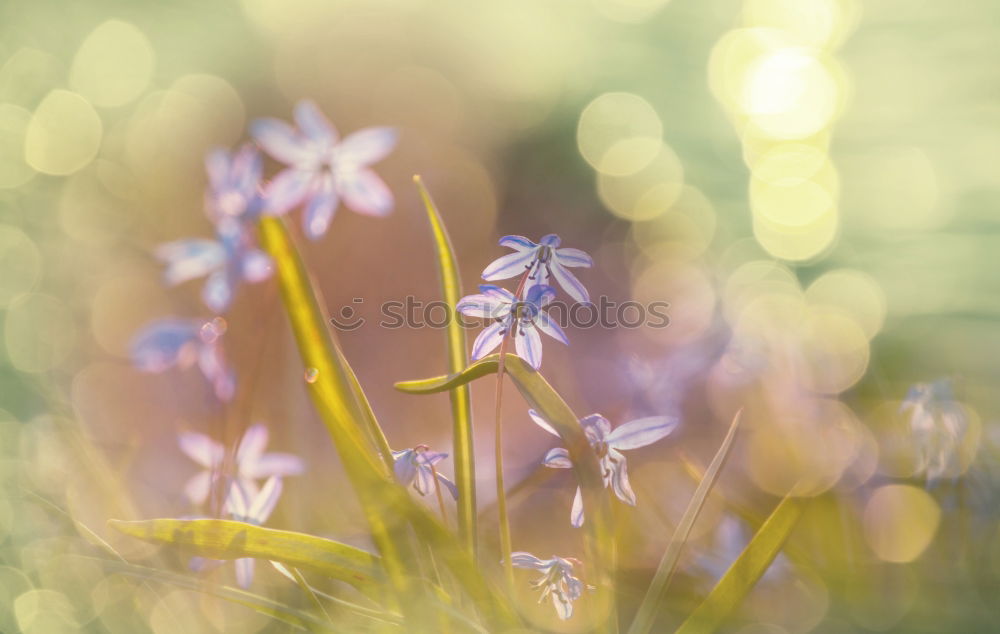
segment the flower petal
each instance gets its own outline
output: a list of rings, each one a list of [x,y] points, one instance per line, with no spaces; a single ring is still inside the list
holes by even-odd
[[[262,251],[257,249],[249,249],[243,255],[241,265],[243,279],[251,283],[255,283],[268,279],[272,274],[274,269],[274,265],[273,261],[269,255]]]
[[[537,425],[554,436],[560,437],[559,433],[536,411],[532,409],[529,409],[528,414]]]
[[[228,178],[230,186],[244,194],[248,198],[252,197],[256,192],[260,182],[263,167],[261,155],[253,144],[246,143],[232,156]]]
[[[543,332],[549,336],[569,346],[569,342],[564,332],[559,325],[551,316],[544,312],[539,312],[534,321],[535,325]]]
[[[458,500],[458,490],[456,485],[449,479],[440,473],[438,472],[436,475],[439,482],[442,485],[448,490],[454,499]]]
[[[354,211],[362,214],[374,216],[385,216],[393,210],[394,201],[392,193],[380,177],[374,172],[368,169],[362,169],[349,175],[341,176],[337,183],[337,189],[347,206]]]
[[[239,481],[235,481],[231,484],[225,504],[225,511],[240,521],[246,521],[249,517],[249,510],[251,502],[251,498]]]
[[[525,237],[517,235],[509,235],[502,237],[499,241],[499,245],[519,251],[530,250],[536,249],[539,245],[533,242],[529,239]]]
[[[302,219],[305,235],[313,240],[323,236],[328,229],[337,207],[339,200],[331,179],[327,177],[322,179],[319,187],[310,198]]]
[[[186,498],[194,505],[201,505],[206,501],[210,493],[212,477],[212,471],[208,470],[204,470],[189,479],[184,487],[184,493]]]
[[[253,121],[250,126],[250,134],[259,145],[273,158],[283,163],[291,165],[296,164],[308,159],[311,153],[301,136],[286,122],[272,118],[264,118]]]
[[[475,361],[485,356],[499,345],[506,333],[506,322],[496,322],[485,328],[477,337],[472,348],[471,359]]]
[[[624,456],[613,449],[609,449],[609,456],[613,458],[612,467],[611,482],[612,488],[618,498],[624,502],[634,506],[636,503],[636,499],[628,478],[626,462]]]
[[[606,418],[599,414],[595,413],[580,419],[580,424],[588,434],[588,438],[592,433],[596,440],[604,440],[611,431],[611,424]]]
[[[547,246],[553,247],[553,248],[557,247],[561,244],[561,240],[557,234],[547,234],[540,239],[540,244]]]
[[[271,476],[265,483],[253,500],[248,511],[249,520],[263,524],[270,516],[279,499],[283,489],[282,478],[275,476]]]
[[[578,528],[582,526],[585,520],[581,488],[577,487],[571,509],[571,526]]]
[[[555,279],[564,290],[573,298],[580,302],[585,303],[589,303],[589,294],[587,290],[578,279],[563,266],[558,259],[550,261],[549,269]]]
[[[572,463],[569,456],[568,449],[557,447],[552,449],[547,453],[542,462],[543,465],[550,468],[572,468]]]
[[[434,482],[433,472],[429,466],[422,465],[418,465],[414,483],[414,487],[419,494],[425,496],[433,490]]]
[[[417,467],[413,459],[413,449],[407,449],[405,450],[393,452],[394,460],[394,475],[397,482],[404,486],[409,486],[413,481],[417,473]]]
[[[542,361],[542,345],[540,337],[536,328],[531,323],[525,323],[520,326],[520,331],[515,338],[515,346],[517,354],[536,370],[540,368]]]
[[[572,615],[573,609],[572,602],[561,592],[552,592],[551,595],[553,604],[557,613],[557,616],[562,620],[568,620]]]
[[[239,558],[234,561],[237,584],[244,589],[248,589],[252,583],[254,575],[254,569],[255,563],[253,558]]]
[[[532,554],[525,552],[513,552],[511,555],[511,565],[514,567],[541,570],[551,567],[551,562],[547,560],[542,560]]]
[[[464,297],[456,304],[456,311],[462,314],[473,317],[480,317],[492,319],[502,318],[510,312],[511,304],[492,295],[481,293]]]
[[[209,309],[216,313],[222,313],[226,311],[231,303],[234,293],[232,281],[228,271],[224,269],[220,269],[209,275],[205,283],[202,293],[202,300]]]
[[[485,268],[482,274],[483,279],[489,281],[507,279],[524,273],[530,266],[531,261],[535,258],[536,252],[532,250],[526,250],[524,251],[517,251],[503,256],[495,260]]]
[[[582,250],[573,248],[562,248],[555,250],[555,256],[561,265],[568,267],[590,267],[594,264],[591,256]]]
[[[634,449],[648,445],[669,435],[676,427],[678,423],[678,419],[674,417],[660,416],[655,416],[634,420],[619,426],[606,436],[606,440],[609,445],[619,450]]]
[[[147,372],[161,372],[179,363],[184,355],[183,351],[197,345],[200,341],[198,338],[199,326],[191,320],[173,319],[155,320],[142,329],[133,337],[130,349],[130,356],[133,363],[139,370]]]
[[[221,345],[203,345],[198,354],[198,365],[203,375],[212,385],[217,398],[221,401],[228,402],[235,393],[235,378],[225,361]]]
[[[339,167],[353,168],[366,166],[385,158],[393,149],[397,143],[398,135],[396,128],[386,127],[370,127],[355,132],[346,136],[336,149],[336,162]]]
[[[296,169],[286,169],[279,173],[266,188],[264,202],[266,212],[272,215],[280,215],[301,204],[308,194],[312,183],[316,177],[314,173],[309,171]]]
[[[244,433],[241,439],[237,450],[236,459],[241,474],[244,474],[244,466],[253,466],[264,452],[269,440],[269,432],[266,426],[261,423],[257,423],[250,426]]]
[[[296,124],[307,138],[317,144],[328,147],[332,146],[338,138],[337,132],[332,124],[312,100],[302,100],[295,105],[293,114]]]
[[[228,151],[221,148],[214,148],[205,157],[205,165],[211,189],[218,191],[226,188],[229,182],[230,166],[230,159]]]
[[[207,239],[186,239],[163,244],[157,247],[154,253],[156,257],[167,265],[164,275],[165,282],[170,285],[174,285],[203,276],[222,267],[226,258],[225,248],[218,241]]]
[[[180,432],[178,436],[178,444],[182,452],[199,465],[207,469],[215,467],[222,463],[225,448],[219,443],[204,434],[197,432]]]
[[[247,476],[253,478],[265,478],[271,476],[291,476],[303,474],[305,468],[301,458],[293,454],[272,452],[262,455],[253,465],[245,465],[244,471]]]

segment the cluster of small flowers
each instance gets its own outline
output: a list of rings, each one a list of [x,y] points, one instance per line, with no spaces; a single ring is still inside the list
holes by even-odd
[[[337,131],[313,102],[303,100],[294,109],[295,127],[275,119],[259,119],[250,126],[253,140],[232,152],[219,148],[209,153],[205,160],[209,185],[205,200],[205,211],[214,228],[215,239],[191,238],[160,245],[154,253],[165,266],[164,281],[171,286],[205,276],[206,280],[201,296],[205,306],[217,316],[211,319],[163,318],[146,325],[134,336],[130,350],[133,364],[142,371],[157,373],[176,367],[185,369],[196,364],[221,402],[231,401],[235,394],[235,375],[228,365],[220,341],[228,326],[223,316],[231,306],[238,285],[266,280],[273,272],[272,258],[256,247],[252,223],[263,215],[280,215],[304,206],[303,231],[312,240],[324,235],[341,200],[355,212],[381,217],[393,210],[392,192],[368,166],[387,156],[397,142],[395,129],[383,127],[366,128],[339,140]],[[224,475],[226,448],[207,435],[190,431],[179,433],[179,447],[204,470],[190,479],[184,489],[187,500],[196,507],[204,505],[219,478],[228,478],[222,513],[237,520],[260,525],[269,518],[283,490],[282,478],[303,473],[302,459],[287,453],[264,453],[269,434],[265,425],[257,423],[247,428],[234,453],[231,478]],[[235,561],[238,584],[247,588],[253,579],[254,559],[245,558]],[[263,181],[263,159],[260,149],[283,166],[268,184]],[[195,557],[191,566],[199,571],[222,563]],[[279,563],[274,566],[283,574],[291,576]]]

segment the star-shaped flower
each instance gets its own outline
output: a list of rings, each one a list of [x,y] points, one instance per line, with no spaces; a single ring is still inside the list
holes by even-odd
[[[236,286],[242,281],[257,282],[268,278],[274,269],[271,257],[253,246],[247,228],[235,219],[222,217],[217,225],[217,239],[186,239],[163,244],[156,249],[155,256],[166,264],[165,281],[171,286],[199,277],[208,276],[202,294],[203,301],[213,312],[220,313],[225,312],[231,304]]]
[[[592,414],[579,420],[588,440],[598,457],[605,488],[610,486],[618,498],[627,504],[635,505],[636,499],[628,479],[625,456],[620,451],[643,447],[663,438],[672,432],[679,421],[674,417],[657,416],[638,419],[621,425],[613,430],[609,421],[599,414]],[[572,468],[572,463],[566,448],[552,448],[542,461],[545,466],[553,468]],[[571,524],[575,527],[583,526],[584,516],[581,489],[577,487],[571,511]],[[529,414],[536,424],[553,435],[559,436],[558,432],[534,410],[529,410]]]
[[[464,297],[455,307],[458,312],[468,316],[489,318],[496,321],[480,333],[473,345],[472,360],[478,360],[496,348],[509,333],[514,338],[516,353],[537,370],[542,360],[542,344],[538,330],[565,344],[569,343],[562,329],[543,309],[555,297],[555,289],[546,285],[536,285],[529,288],[524,299],[520,300],[507,290],[493,285],[480,285],[480,293]]]
[[[909,427],[917,452],[917,472],[925,474],[928,484],[932,484],[953,470],[955,461],[967,427],[967,420],[962,410],[954,401],[950,381],[945,378],[928,383],[918,383],[912,386],[900,407],[900,412],[910,412]]]
[[[392,193],[381,179],[369,166],[387,156],[396,144],[397,134],[393,128],[377,127],[362,129],[340,140],[336,129],[312,101],[300,101],[294,109],[295,128],[280,120],[269,118],[256,120],[251,125],[251,135],[268,154],[288,167],[277,175],[266,188],[266,203],[271,213],[282,214],[302,204],[306,205],[303,224],[306,235],[313,239],[322,236],[328,228],[340,200],[356,212],[381,217],[391,212],[393,205]]]
[[[298,475],[304,471],[304,465],[300,457],[287,453],[264,453],[270,436],[266,425],[258,423],[249,427],[242,438],[236,452],[234,470],[237,483],[249,498],[255,498],[258,492],[257,480],[275,476],[282,477]],[[178,434],[179,449],[204,469],[189,480],[185,486],[185,496],[195,505],[203,504],[209,495],[214,474],[218,474],[223,465],[226,447],[204,434],[188,431]]]
[[[259,189],[262,172],[262,159],[256,147],[248,143],[232,153],[222,148],[211,150],[205,160],[207,173],[209,178],[209,190],[206,195],[205,207],[210,218],[215,222],[225,218],[249,220],[255,217],[261,211],[263,204]]]
[[[511,563],[514,567],[532,569],[540,571],[543,575],[531,583],[532,587],[543,590],[538,602],[544,601],[546,597],[551,597],[553,605],[560,619],[566,620],[571,617],[573,610],[573,601],[579,599],[584,589],[584,583],[572,575],[575,563],[581,563],[574,558],[563,558],[555,556],[547,560],[543,560],[527,552],[513,552],[511,556]]]
[[[226,510],[235,520],[261,526],[270,516],[280,497],[283,488],[281,478],[272,475],[265,483],[257,493],[252,495],[242,489],[238,482],[234,482],[226,503]],[[251,584],[254,576],[255,562],[254,558],[239,558],[234,561],[237,584],[246,590]]]
[[[482,279],[489,281],[508,279],[529,272],[530,278],[537,284],[547,284],[550,274],[571,297],[580,302],[589,302],[589,292],[566,267],[590,267],[593,263],[592,258],[582,250],[571,248],[558,248],[562,241],[555,233],[544,236],[537,244],[522,236],[511,235],[501,238],[499,245],[514,249],[514,253],[503,256],[491,263],[482,273]]]
[[[394,475],[397,481],[405,487],[412,485],[417,492],[424,496],[434,491],[434,484],[435,478],[448,489],[453,498],[457,499],[458,493],[456,485],[436,470],[433,466],[445,458],[449,454],[430,451],[428,445],[419,445],[414,448],[397,451],[393,451],[394,465]]]
[[[225,319],[217,318],[207,322],[193,319],[165,318],[149,323],[133,337],[130,350],[132,362],[141,371],[159,373],[174,367],[187,368],[197,364],[202,373],[212,386],[217,397],[223,401],[229,401],[234,394],[235,384],[234,375],[226,363],[220,340],[226,329]]]

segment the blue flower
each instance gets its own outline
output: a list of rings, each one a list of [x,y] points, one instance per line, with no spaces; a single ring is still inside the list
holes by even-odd
[[[639,448],[660,440],[671,433],[678,424],[678,418],[663,416],[646,417],[623,424],[613,430],[609,421],[599,414],[592,414],[580,419],[580,424],[591,446],[597,455],[605,487],[610,486],[618,498],[629,505],[636,505],[636,499],[628,479],[625,456],[620,451]],[[549,468],[571,468],[572,464],[566,448],[552,448],[542,461]],[[584,516],[581,489],[577,487],[571,511],[571,524],[575,527],[583,526]],[[536,424],[553,435],[560,435],[537,411],[529,410],[529,414]]]
[[[264,206],[259,190],[262,171],[262,159],[256,147],[250,144],[245,144],[237,151],[231,153],[224,149],[216,149],[207,154],[205,162],[209,180],[209,191],[206,197],[206,211],[214,223],[226,218],[249,220],[258,215]]]
[[[163,244],[156,249],[155,254],[166,266],[164,277],[167,284],[174,285],[203,276],[208,276],[202,294],[203,301],[213,312],[220,313],[225,312],[231,304],[236,287],[241,281],[256,282],[269,278],[273,270],[273,262],[267,254],[253,247],[248,229],[242,224],[233,218],[220,218],[217,227],[218,239],[186,239]]]
[[[388,155],[395,145],[397,137],[396,131],[385,126],[362,129],[340,140],[335,128],[311,101],[300,101],[294,109],[295,128],[280,120],[269,118],[256,120],[251,125],[251,135],[268,154],[288,167],[277,175],[266,188],[266,203],[271,213],[282,214],[302,204],[306,205],[303,223],[305,234],[312,239],[322,236],[328,228],[340,200],[356,212],[381,217],[392,211],[393,195],[378,175],[367,167]]]
[[[236,481],[249,498],[254,498],[259,492],[256,480],[276,476],[282,477],[302,474],[304,466],[300,457],[286,453],[264,453],[269,437],[267,426],[258,423],[249,427],[243,436],[236,451],[234,472]],[[204,469],[189,480],[185,486],[185,494],[193,504],[203,504],[210,492],[213,475],[218,473],[224,462],[225,447],[205,434],[188,431],[179,434],[178,441],[181,451]]]
[[[472,360],[478,360],[496,348],[509,333],[514,338],[516,353],[537,370],[541,367],[542,356],[542,345],[538,330],[565,344],[569,343],[562,329],[543,309],[555,297],[555,289],[546,285],[536,285],[529,288],[524,299],[520,300],[507,290],[493,285],[480,285],[480,293],[464,297],[457,303],[456,310],[464,315],[492,319],[496,321],[482,331],[475,341],[472,350]]]
[[[435,478],[449,490],[453,498],[457,499],[458,493],[456,485],[436,470],[433,465],[446,458],[448,454],[430,451],[428,445],[419,445],[414,448],[392,452],[394,461],[394,477],[403,487],[411,486],[424,497],[434,490]]]
[[[135,335],[131,344],[131,360],[140,371],[159,373],[174,367],[187,368],[197,363],[202,373],[212,386],[217,397],[223,401],[231,401],[235,388],[234,375],[227,365],[219,339],[226,329],[226,322],[220,318],[205,322],[191,319],[165,318],[150,323]]]
[[[543,590],[538,602],[544,601],[546,597],[551,597],[553,605],[560,619],[566,620],[572,616],[573,608],[573,602],[582,596],[584,585],[580,580],[573,576],[574,562],[579,563],[579,561],[571,558],[563,558],[555,556],[547,560],[543,560],[527,552],[513,552],[511,556],[511,563],[514,567],[538,570],[542,573],[541,577],[531,583],[532,587]]]
[[[560,238],[554,234],[548,234],[537,244],[522,236],[511,235],[501,238],[499,245],[514,249],[514,253],[503,256],[491,263],[482,273],[483,279],[489,281],[508,279],[528,272],[535,284],[547,284],[550,274],[571,297],[580,302],[589,302],[589,292],[566,267],[590,267],[593,263],[592,258],[582,250],[571,248],[558,248],[561,242]]]
[[[230,493],[226,502],[225,509],[233,519],[255,525],[262,525],[270,516],[280,497],[283,488],[281,477],[271,476],[255,495],[251,495],[242,488],[238,482],[234,482],[230,489]],[[239,586],[245,589],[251,585],[254,576],[255,562],[254,558],[239,558],[234,561],[237,582]]]
[[[925,475],[929,485],[945,476],[958,474],[957,458],[968,426],[966,417],[961,407],[954,401],[950,380],[940,379],[929,383],[917,383],[910,388],[899,410],[910,413],[909,428],[917,453],[916,472]]]

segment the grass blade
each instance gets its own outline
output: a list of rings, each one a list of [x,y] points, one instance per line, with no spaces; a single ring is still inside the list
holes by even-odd
[[[450,389],[450,396],[453,419],[453,460],[459,495],[457,506],[459,536],[471,556],[475,557],[477,536],[476,520],[477,516],[471,398],[468,384]],[[468,364],[465,334],[454,308],[462,296],[461,284],[454,250],[449,236],[436,206],[419,176],[413,177],[424,203],[433,236],[443,297],[452,315],[446,332],[447,338],[448,371],[453,373],[458,372]]]
[[[385,582],[380,566],[379,557],[360,549],[332,540],[306,534],[268,528],[231,520],[209,519],[184,520],[174,519],[154,519],[142,521],[109,521],[110,526],[125,534],[150,542],[170,544],[188,547],[199,555],[214,559],[233,559],[243,557],[251,557],[277,561],[292,567],[308,570],[349,583],[370,598],[378,599],[382,594],[382,587]]]
[[[629,630],[629,634],[645,634],[652,628],[660,605],[665,596],[666,590],[691,530],[716,482],[730,450],[742,417],[742,410],[736,414],[720,447],[705,473],[686,509],[671,540],[666,549],[651,583]]]
[[[741,554],[706,598],[677,630],[677,634],[703,634],[717,630],[767,570],[785,542],[800,517],[805,504],[803,499],[786,496],[767,519]]]

